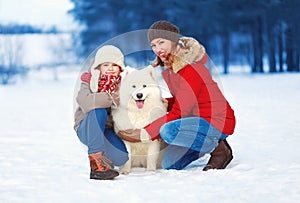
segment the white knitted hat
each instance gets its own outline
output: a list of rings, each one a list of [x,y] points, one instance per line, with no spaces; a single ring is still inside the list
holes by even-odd
[[[125,66],[124,63],[124,56],[120,49],[112,45],[105,45],[97,50],[94,60],[94,61],[91,67],[91,75],[92,75],[90,83],[90,88],[92,92],[97,92],[98,90],[98,83],[100,76],[100,70],[96,69],[100,64],[107,62],[114,63],[121,67],[121,71],[123,71]]]

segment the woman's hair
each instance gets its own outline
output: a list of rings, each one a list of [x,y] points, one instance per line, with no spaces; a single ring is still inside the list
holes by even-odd
[[[164,66],[164,63],[157,55],[154,63],[151,63],[151,66],[154,67],[160,66]]]

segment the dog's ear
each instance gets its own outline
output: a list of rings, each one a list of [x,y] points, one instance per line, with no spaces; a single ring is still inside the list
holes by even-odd
[[[130,71],[127,69],[126,69],[120,73],[122,80],[128,75]]]
[[[126,76],[127,78],[127,74],[128,76],[131,72],[136,71],[136,69],[132,67],[128,66],[127,66],[123,69],[125,70],[120,73],[120,74],[122,78],[122,81]]]
[[[151,79],[152,77],[154,81],[157,81],[157,77],[154,69],[152,68],[149,69],[149,73],[151,77]]]

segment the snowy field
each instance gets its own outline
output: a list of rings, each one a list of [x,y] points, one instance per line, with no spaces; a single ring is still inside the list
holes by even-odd
[[[46,75],[53,73],[45,71],[31,74],[28,79],[23,79],[13,86],[0,86],[0,117],[1,121],[0,136],[0,202],[44,202],[128,202],[132,203],[175,202],[191,202],[195,203],[222,202],[236,202],[271,203],[275,202],[290,203],[300,202],[300,115],[300,74],[274,74],[252,75],[245,73],[236,73],[226,76],[220,76],[219,81],[225,95],[235,111],[237,119],[237,127],[235,133],[228,138],[234,153],[234,158],[226,170],[212,170],[204,173],[202,169],[209,156],[193,162],[193,166],[181,171],[169,170],[160,170],[150,173],[138,170],[126,176],[121,175],[112,181],[98,181],[89,179],[89,165],[86,150],[79,141],[73,129],[73,95],[78,72],[74,71],[62,71],[59,75],[60,81],[54,81]]]

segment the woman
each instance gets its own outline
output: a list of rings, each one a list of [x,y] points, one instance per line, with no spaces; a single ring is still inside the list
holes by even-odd
[[[148,33],[148,38],[153,51],[156,55],[156,62],[153,66],[162,66],[166,69],[162,72],[163,77],[167,84],[173,97],[168,99],[168,114],[156,120],[142,129],[119,131],[118,135],[125,140],[133,142],[145,142],[161,138],[170,145],[166,149],[162,162],[162,167],[166,169],[175,169],[179,170],[184,168],[193,161],[207,153],[211,153],[211,157],[207,164],[203,169],[205,171],[211,169],[222,169],[226,167],[233,158],[231,149],[226,140],[228,135],[233,134],[235,126],[235,119],[234,112],[221,92],[217,85],[213,80],[209,71],[205,65],[208,59],[203,46],[193,39],[184,37],[179,40],[179,29],[172,24],[166,21],[158,21],[151,26]]]

